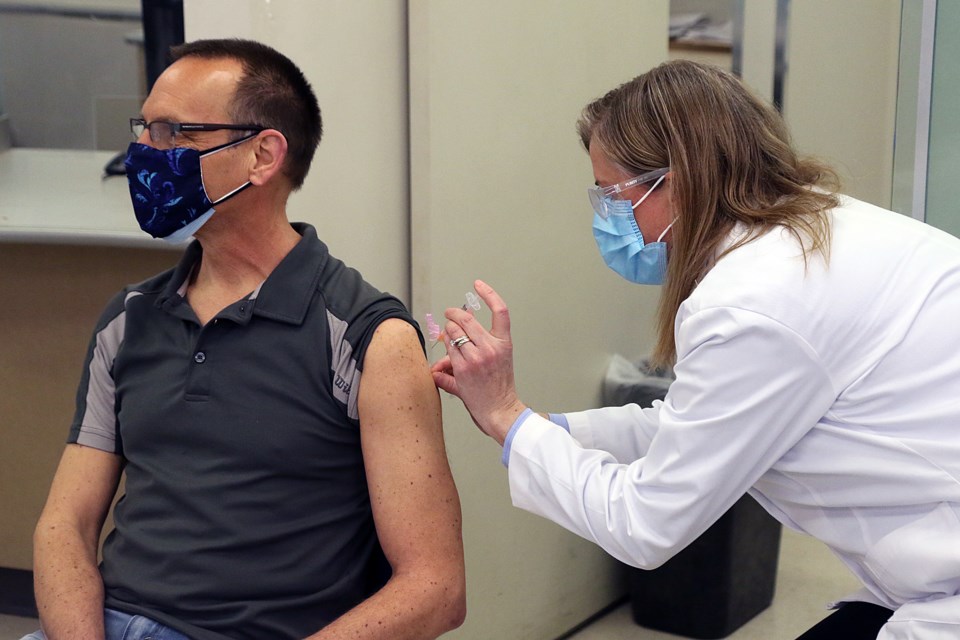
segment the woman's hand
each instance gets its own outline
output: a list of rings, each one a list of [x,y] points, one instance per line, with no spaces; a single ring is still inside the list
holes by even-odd
[[[471,313],[459,308],[446,309],[445,315],[448,320],[443,337],[447,355],[431,367],[435,384],[445,391],[460,398],[480,429],[502,445],[507,433],[515,420],[526,408],[518,399],[515,389],[509,314],[506,304],[494,290],[478,279],[474,284],[475,291],[492,311],[491,331],[486,331]]]

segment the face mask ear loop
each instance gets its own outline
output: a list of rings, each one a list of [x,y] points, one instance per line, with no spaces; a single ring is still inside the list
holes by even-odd
[[[249,187],[253,185],[249,181],[231,191],[215,201],[211,203],[211,207],[219,204]]]
[[[675,218],[664,230],[657,239],[656,242],[661,242],[662,239],[672,227],[675,222]]]
[[[235,141],[226,143],[200,153],[198,157],[204,158],[247,141],[257,136],[259,132],[256,132]],[[231,191],[215,201],[211,201],[211,206],[219,204],[250,186],[252,184],[249,181]],[[201,184],[206,194],[206,188],[203,182],[203,169],[201,163],[200,167],[201,179]]]
[[[634,210],[641,205],[644,201],[656,188],[665,178],[666,174],[665,173],[663,176],[660,176],[650,189],[637,201],[637,203],[632,205],[632,209]]]

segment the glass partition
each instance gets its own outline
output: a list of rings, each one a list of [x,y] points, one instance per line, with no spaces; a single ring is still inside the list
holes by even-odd
[[[891,208],[900,213],[923,219],[923,204],[929,122],[930,70],[932,64],[933,30],[933,16],[929,11],[936,6],[935,2],[903,2],[901,9],[901,24],[897,102],[895,128],[895,142],[891,202]]]
[[[960,199],[960,114],[960,68],[957,64],[960,52],[960,2],[940,0],[937,4],[930,107],[929,136],[926,183],[926,222],[960,237],[960,209],[956,206]]]
[[[960,24],[960,3],[934,0],[904,0],[902,4],[902,25],[897,110],[895,157],[892,196],[893,208],[897,211],[925,221],[954,235],[960,236],[960,215],[955,204],[960,196],[960,182],[957,178],[960,164],[960,112],[956,107],[960,100],[960,71],[955,64],[960,51],[960,39],[957,35]]]
[[[14,147],[101,150],[121,150],[130,141],[123,123],[130,114],[138,112],[145,86],[139,0],[101,0],[85,2],[0,2],[0,87]]]

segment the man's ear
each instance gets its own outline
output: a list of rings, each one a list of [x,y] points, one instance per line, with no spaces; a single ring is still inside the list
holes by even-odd
[[[258,134],[254,143],[255,162],[250,171],[248,180],[255,186],[263,186],[282,173],[282,167],[287,154],[288,144],[283,134],[274,129],[266,129]]]

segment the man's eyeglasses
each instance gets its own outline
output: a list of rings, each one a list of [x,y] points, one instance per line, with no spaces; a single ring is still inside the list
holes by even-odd
[[[230,130],[256,132],[264,131],[264,127],[258,125],[242,124],[186,123],[159,121],[147,122],[141,118],[131,118],[129,121],[131,133],[139,140],[144,131],[148,129],[151,142],[157,145],[172,146],[179,133],[188,132]]]
[[[603,201],[607,198],[620,199],[617,195],[630,188],[656,180],[670,171],[669,167],[654,170],[640,175],[619,183],[606,187],[602,187],[596,186],[588,188],[588,195],[594,211],[604,218],[608,216],[607,208]]]

